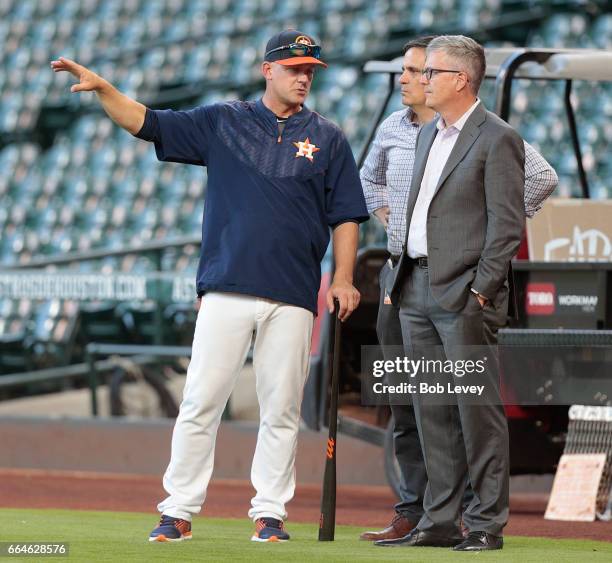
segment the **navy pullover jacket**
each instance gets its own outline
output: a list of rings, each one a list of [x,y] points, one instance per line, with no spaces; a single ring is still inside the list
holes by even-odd
[[[320,264],[329,243],[329,228],[348,221],[363,222],[368,216],[357,168],[349,144],[340,129],[328,120],[306,108],[288,118],[281,137],[276,116],[260,100],[255,102],[236,101],[197,107],[189,111],[147,110],[144,125],[135,136],[154,143],[158,160],[208,166],[208,177],[202,231],[202,243],[197,279],[198,294],[213,291],[241,293],[296,305],[316,313],[321,274]]]

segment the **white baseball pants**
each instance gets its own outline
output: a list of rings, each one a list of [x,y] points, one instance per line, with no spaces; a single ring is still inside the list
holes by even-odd
[[[204,295],[197,318],[191,360],[188,369],[182,402],[173,432],[171,459],[163,479],[163,485],[169,496],[157,506],[164,515],[189,520],[202,509],[213,468],[215,441],[222,414],[247,355],[255,331],[255,340],[253,360],[256,379],[256,389],[260,410],[260,424],[250,478],[256,491],[248,516],[254,520],[265,516],[285,520],[287,516],[285,505],[293,496],[295,487],[295,459],[303,389],[308,373],[313,314],[304,308],[246,295],[212,292]]]

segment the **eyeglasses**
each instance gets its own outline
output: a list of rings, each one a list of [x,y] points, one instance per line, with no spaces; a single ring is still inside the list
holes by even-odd
[[[292,43],[292,44],[281,46],[276,48],[269,51],[265,54],[265,59],[272,53],[285,50],[289,51],[292,55],[297,56],[310,56],[319,59],[320,55],[321,47],[318,45],[309,45],[298,43]]]
[[[461,73],[465,71],[455,70],[439,69],[433,68],[427,67],[429,68],[424,68],[421,73],[429,81],[431,80],[433,76],[439,73]]]

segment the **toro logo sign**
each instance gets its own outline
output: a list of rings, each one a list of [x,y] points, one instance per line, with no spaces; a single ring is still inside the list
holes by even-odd
[[[530,315],[551,315],[555,313],[556,290],[555,285],[551,283],[528,283],[526,290],[526,313]]]

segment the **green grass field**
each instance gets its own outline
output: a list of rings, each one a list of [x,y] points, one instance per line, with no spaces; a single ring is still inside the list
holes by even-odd
[[[146,537],[156,522],[156,515],[137,513],[89,512],[81,511],[0,509],[1,529],[0,542],[69,542],[69,558],[51,557],[49,561],[121,561],[247,561],[253,563],[260,561],[290,561],[294,563],[317,561],[394,561],[407,558],[413,561],[455,561],[476,557],[478,561],[555,562],[612,561],[612,543],[577,540],[555,540],[520,537],[508,537],[503,551],[475,554],[454,553],[449,549],[426,548],[378,548],[357,539],[360,528],[345,526],[337,526],[335,542],[318,542],[316,524],[292,524],[287,526],[293,540],[280,544],[262,544],[249,541],[253,525],[247,520],[197,518],[194,523],[192,540],[179,543],[149,543]],[[10,557],[6,560],[32,561],[41,559],[36,557],[24,558]]]

